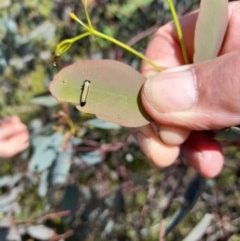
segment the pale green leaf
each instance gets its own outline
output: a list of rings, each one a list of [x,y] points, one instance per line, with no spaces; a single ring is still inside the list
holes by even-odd
[[[103,159],[101,151],[97,150],[95,151],[93,151],[81,154],[80,158],[82,162],[84,162],[86,165],[91,166],[95,165],[100,163]]]
[[[183,196],[183,201],[181,205],[178,210],[176,210],[175,214],[174,214],[166,228],[165,232],[165,236],[166,236],[175,229],[175,228],[190,211],[193,208],[206,185],[206,181],[207,179],[203,177],[199,174],[196,174],[189,184]]]
[[[52,181],[53,185],[61,185],[65,183],[66,183],[68,177],[72,162],[72,144],[70,141],[63,151],[59,152],[54,164],[52,172]]]
[[[121,126],[117,124],[110,122],[104,121],[97,119],[91,119],[83,123],[86,125],[90,127],[91,128],[97,128],[107,130],[117,130],[121,128]]]
[[[50,228],[42,224],[38,224],[36,225],[32,225],[28,227],[27,228],[27,232],[31,238],[37,239],[40,240],[50,240],[54,238],[55,232]]]
[[[200,62],[206,60],[213,58],[217,56],[222,44],[226,30],[228,21],[228,0],[202,0],[201,2],[199,15],[196,26],[195,39],[195,46],[194,63]]]
[[[44,95],[46,96],[41,96],[35,97],[31,99],[31,103],[38,105],[40,105],[48,107],[53,107],[57,105],[58,103],[54,97],[50,95]]]
[[[203,237],[207,230],[211,224],[211,223],[214,219],[214,214],[209,213],[205,213],[205,214],[201,220],[191,231],[187,236],[188,237],[185,237],[183,241],[196,241],[203,240]]]
[[[80,111],[96,115],[97,118],[122,125],[128,127],[137,127],[145,125],[149,123],[148,117],[144,111],[139,100],[139,96],[140,90],[145,80],[145,77],[129,66],[120,62],[112,60],[81,60],[65,68],[55,75],[50,87],[51,93],[61,102],[69,102],[75,104]],[[80,106],[80,100],[82,93],[84,84],[86,80],[90,81],[88,92],[84,99],[86,99],[86,103],[84,106]]]

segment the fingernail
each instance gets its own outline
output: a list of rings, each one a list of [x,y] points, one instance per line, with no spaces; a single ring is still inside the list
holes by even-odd
[[[184,111],[190,109],[196,103],[197,95],[196,81],[194,73],[190,68],[181,67],[175,69],[172,71],[166,71],[159,74],[147,80],[143,87],[142,94],[142,98],[143,104],[148,106],[148,108],[153,108],[157,111],[162,113],[166,113],[180,111]]]

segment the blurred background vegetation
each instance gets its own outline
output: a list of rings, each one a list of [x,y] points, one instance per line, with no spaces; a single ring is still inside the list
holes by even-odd
[[[84,39],[76,44],[63,56],[57,60],[57,67],[53,66],[54,51],[57,44],[63,39],[73,37],[81,33],[81,27],[68,16],[69,12],[74,12],[83,22],[85,17],[81,0],[0,0],[0,117],[18,115],[28,125],[31,136],[31,147],[23,153],[9,160],[1,160],[0,179],[0,239],[13,241],[52,240],[69,240],[73,241],[98,240],[134,241],[159,240],[159,232],[183,201],[183,192],[195,173],[180,162],[174,166],[161,171],[149,163],[128,130],[117,125],[96,120],[92,116],[84,115],[75,110],[74,106],[60,105],[49,95],[48,86],[54,74],[61,68],[79,59],[110,58],[125,62],[138,69],[140,62],[134,56],[103,40],[93,37]],[[240,152],[236,146],[231,146],[225,149],[227,162],[223,173],[213,180],[209,180],[206,189],[192,211],[166,240],[235,240],[240,240],[240,201],[239,182],[240,168],[239,164]],[[152,33],[171,18],[166,0],[89,0],[89,11],[92,22],[96,29],[132,46],[137,50],[143,52]],[[199,7],[199,0],[175,0],[174,3],[179,16]],[[189,232],[209,214],[209,224],[204,230],[204,235],[199,239],[187,239]]]

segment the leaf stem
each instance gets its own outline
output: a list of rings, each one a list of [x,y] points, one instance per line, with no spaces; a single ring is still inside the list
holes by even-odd
[[[149,59],[145,56],[129,46],[114,38],[106,35],[94,29],[92,29],[92,34],[96,36],[106,40],[113,43],[129,52],[141,59],[148,63],[150,65],[155,69],[159,71],[161,71],[161,68],[155,64]]]
[[[73,13],[72,12],[69,14],[71,18],[77,22],[82,26],[85,28],[86,32],[77,36],[73,38],[64,40],[58,44],[55,53],[56,56],[59,56],[65,52],[70,48],[73,43],[85,37],[92,35],[94,35],[101,38],[113,43],[143,60],[150,65],[155,69],[158,71],[161,71],[161,68],[155,64],[148,58],[134,49],[118,40],[103,33],[96,30],[92,25],[89,15],[87,11],[87,3],[86,5],[87,0],[83,0],[84,9],[87,21],[87,25],[85,24]]]
[[[87,0],[83,0],[84,10],[87,21],[88,26],[90,30],[93,30],[94,29],[92,25],[92,23],[89,16],[87,9]]]
[[[176,29],[178,38],[179,40],[182,53],[183,57],[185,63],[187,64],[189,63],[189,59],[188,58],[185,44],[183,39],[183,35],[179,20],[174,6],[172,2],[172,0],[167,0],[171,13]]]
[[[70,12],[69,15],[70,17],[81,25],[86,29],[89,30],[89,26],[88,26],[81,21],[73,12]]]
[[[71,39],[74,41],[75,42],[81,39],[91,35],[91,32],[86,32],[84,33],[79,35]]]

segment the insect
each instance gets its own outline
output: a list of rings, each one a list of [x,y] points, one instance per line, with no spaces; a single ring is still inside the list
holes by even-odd
[[[81,90],[80,99],[80,105],[81,107],[85,106],[87,99],[88,95],[91,82],[90,80],[85,80],[83,83]]]

